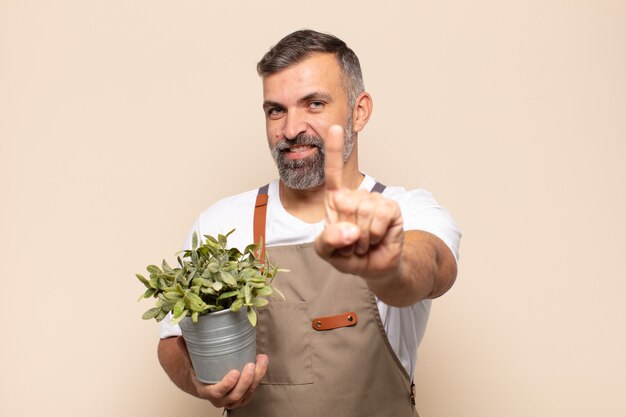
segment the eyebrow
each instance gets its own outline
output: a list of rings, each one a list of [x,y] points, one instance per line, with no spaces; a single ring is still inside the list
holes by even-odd
[[[298,103],[303,104],[301,103],[307,102],[313,100],[320,100],[328,102],[332,101],[332,97],[329,94],[320,92],[313,92],[303,97],[298,100]]]
[[[285,107],[281,104],[277,102],[269,100],[265,100],[263,103],[263,109],[268,110],[266,109],[273,108],[283,108]]]
[[[323,100],[321,101],[331,102],[332,98],[330,94],[319,92],[313,92],[299,99],[298,100],[298,104],[302,104],[312,100]],[[263,103],[263,109],[274,108],[282,108],[286,107],[282,104],[271,100],[265,100]]]

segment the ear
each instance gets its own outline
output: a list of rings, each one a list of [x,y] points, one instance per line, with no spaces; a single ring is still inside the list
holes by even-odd
[[[364,128],[368,121],[372,113],[373,107],[373,102],[371,97],[368,92],[363,92],[358,96],[353,109],[353,130],[356,132],[360,132]]]

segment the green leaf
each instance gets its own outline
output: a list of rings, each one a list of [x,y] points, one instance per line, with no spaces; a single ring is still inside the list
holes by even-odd
[[[189,308],[192,312],[197,311],[202,311],[206,306],[206,305],[202,299],[197,295],[191,292],[187,292],[184,297],[185,303]]]
[[[250,323],[253,327],[256,326],[257,320],[257,316],[256,311],[252,308],[248,308],[247,311],[247,317]]]
[[[216,291],[219,292],[224,286],[224,284],[223,283],[218,281],[219,282],[215,282],[212,284],[212,288]]]
[[[169,274],[173,274],[174,272],[174,271],[169,265],[166,261],[167,260],[163,259],[162,264],[162,270],[167,273]]]
[[[194,323],[196,323],[198,320],[199,313],[198,312],[194,312],[193,314],[192,312],[191,318]]]
[[[148,265],[147,267],[147,271],[151,273],[151,274],[156,273],[156,274],[161,273],[161,270],[155,265]]]
[[[218,300],[221,300],[229,298],[236,297],[239,293],[238,289],[233,291],[231,291],[223,293],[220,296],[219,294]]]
[[[184,310],[182,314],[179,317],[175,318],[173,317],[170,323],[173,325],[175,325],[177,324],[188,315],[188,311],[186,310]]]
[[[179,300],[182,296],[178,292],[174,290],[175,291],[169,290],[165,290],[167,291],[163,292],[163,295],[165,299],[171,301],[175,301]]]
[[[250,286],[248,285],[247,284],[244,288],[244,294],[245,304],[250,304],[252,296],[252,291]]]
[[[163,320],[167,315],[167,312],[166,312],[162,310],[155,318],[157,322],[159,322]]]
[[[237,282],[233,275],[228,272],[222,271],[220,271],[221,278],[223,282],[227,285],[232,288],[236,288],[237,286]]]
[[[142,319],[147,320],[149,320],[155,318],[161,311],[162,310],[158,307],[153,307],[145,312],[142,316]]]
[[[247,246],[246,247],[244,250],[244,254],[252,254],[256,251],[257,247],[257,245],[255,244],[251,244]]]
[[[138,279],[148,288],[150,288],[150,286],[149,282],[143,275],[139,274],[135,274]]]
[[[207,265],[207,269],[212,273],[217,273],[219,270],[219,265],[216,261],[212,261]]]
[[[196,231],[194,231],[192,237],[192,249],[194,249],[195,250],[198,246],[198,237]]]
[[[273,294],[273,292],[272,288],[268,286],[264,286],[264,287],[256,289],[255,291],[256,295],[263,296],[269,296]]]
[[[173,309],[173,314],[174,318],[176,318],[180,317],[183,312],[185,308],[185,303],[183,299],[179,299],[176,303]]]
[[[235,312],[239,310],[244,304],[243,299],[239,299],[232,303],[232,304],[230,308],[231,311]]]
[[[263,307],[269,304],[269,302],[267,299],[261,298],[254,298],[251,303],[253,307]]]

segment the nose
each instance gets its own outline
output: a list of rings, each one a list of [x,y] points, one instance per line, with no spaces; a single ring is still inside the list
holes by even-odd
[[[300,115],[296,112],[289,112],[285,119],[285,124],[283,128],[283,133],[284,137],[288,140],[292,140],[300,134],[306,131],[306,123]]]

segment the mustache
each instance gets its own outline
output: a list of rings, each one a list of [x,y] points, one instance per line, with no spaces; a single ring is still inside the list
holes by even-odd
[[[299,134],[292,139],[284,140],[279,142],[274,145],[274,150],[279,152],[287,150],[294,146],[300,146],[298,145],[309,146],[313,146],[319,148],[323,155],[324,149],[324,143],[322,139],[316,136],[303,134]]]

